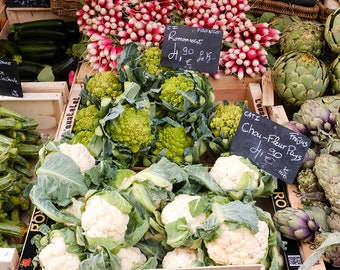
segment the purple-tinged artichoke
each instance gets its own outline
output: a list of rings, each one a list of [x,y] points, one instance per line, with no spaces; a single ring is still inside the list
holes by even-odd
[[[325,63],[312,54],[307,52],[290,51],[290,52],[281,55],[275,62],[272,68],[271,76],[274,90],[277,95],[286,107],[293,110],[297,109],[307,100],[322,96],[325,92],[329,83],[329,74]]]
[[[284,238],[295,240],[300,240],[306,242],[312,241],[314,239],[314,235],[319,229],[319,225],[315,221],[315,220],[308,215],[306,211],[301,208],[287,207],[274,213],[273,217],[273,221],[276,228],[281,233]]]
[[[308,130],[308,135],[314,142],[318,144],[323,145],[327,144],[331,138],[336,138],[337,136],[335,129],[336,118],[336,114],[331,111],[328,107],[321,102],[316,100],[306,100],[301,106],[297,112],[293,114],[292,120],[303,124]]]
[[[304,135],[307,135],[308,130],[307,129],[304,124],[296,121],[291,120],[291,121],[286,122],[282,123],[283,126],[289,129]]]
[[[324,191],[326,198],[330,204],[331,209],[335,212],[339,214],[340,212],[340,158],[328,153],[321,153],[315,160],[314,168],[314,172],[317,177],[320,184]]]
[[[323,257],[324,261],[328,262],[329,263],[335,267],[340,267],[340,242],[337,244],[329,245],[325,250],[322,257]],[[319,248],[325,241],[331,233],[327,232],[316,233],[314,243],[317,248]]]
[[[312,146],[308,148],[302,163],[301,168],[301,169],[312,168],[313,168],[315,159],[318,155],[319,154],[319,150],[316,146],[315,148],[315,144],[312,145]]]

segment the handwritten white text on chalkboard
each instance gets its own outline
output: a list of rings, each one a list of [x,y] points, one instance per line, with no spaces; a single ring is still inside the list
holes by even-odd
[[[211,73],[216,73],[217,70],[222,42],[222,31],[220,30],[174,25],[169,24],[165,26],[164,40],[162,50],[161,65],[177,68],[182,68],[190,70],[196,70]]]
[[[294,179],[300,166],[304,159],[307,150],[311,142],[308,138],[303,135],[278,124],[260,115],[249,110],[244,110],[239,126],[233,140],[231,147],[232,152],[247,157],[256,165],[279,178],[288,182],[292,182]]]

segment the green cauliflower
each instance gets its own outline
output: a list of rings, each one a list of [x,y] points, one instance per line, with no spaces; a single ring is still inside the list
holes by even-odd
[[[242,115],[242,109],[240,106],[233,104],[228,104],[220,103],[216,105],[215,113],[210,122],[210,127],[213,134],[217,137],[223,137],[227,135],[234,135],[236,131]]]
[[[160,96],[159,96],[161,100],[168,103],[174,107],[179,109],[180,111],[183,107],[184,100],[182,92],[186,92],[194,90],[195,86],[194,81],[187,76],[183,74],[180,74],[180,75],[168,77],[161,86],[161,91]]]
[[[74,122],[73,130],[76,134],[80,131],[87,130],[93,130],[95,129],[96,121],[96,116],[100,110],[93,104],[90,105],[82,108],[77,111]]]
[[[152,47],[147,47],[143,52],[141,59],[139,63],[140,66],[145,67],[146,71],[150,74],[156,76],[159,74],[157,73],[163,72],[169,69],[168,67],[165,67],[161,65],[161,57],[162,51],[160,47],[156,46],[150,46]]]
[[[205,141],[211,151],[218,156],[221,154],[229,151],[234,136],[237,130],[242,114],[243,109],[247,107],[247,102],[243,101],[236,104],[231,104],[226,101],[222,101],[224,102],[217,103],[215,107],[205,113],[201,118],[198,129],[198,136],[204,138],[203,140]]]
[[[98,122],[98,115],[101,111],[93,104],[82,108],[77,111],[75,118],[73,129],[74,134],[70,141],[71,144],[75,144],[80,143],[86,146],[88,150],[93,156],[98,157],[102,150],[102,134],[101,129]]]
[[[99,99],[110,97],[113,101],[114,100],[120,95],[123,93],[123,83],[119,80],[119,75],[111,71],[103,71],[95,73],[92,77],[90,77],[86,83],[86,88],[87,92],[93,95]]]
[[[154,137],[152,126],[152,120],[149,114],[149,109],[145,108],[136,109],[136,108],[126,105],[125,104],[124,109],[120,115],[116,118],[112,120],[107,122],[105,129],[110,136],[111,136],[112,140],[120,143],[128,149],[135,154],[139,152],[143,147],[149,147],[153,143]]]
[[[153,149],[152,152],[155,155],[159,155],[163,151],[164,155],[178,164],[184,163],[185,159],[185,150],[188,148],[193,146],[194,142],[193,138],[186,131],[185,127],[181,126],[173,126],[167,122],[164,126],[158,126],[157,136],[158,136]]]

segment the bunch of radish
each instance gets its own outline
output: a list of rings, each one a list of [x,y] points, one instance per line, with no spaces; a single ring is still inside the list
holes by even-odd
[[[82,8],[77,11],[77,21],[81,33],[89,37],[89,41],[87,45],[87,59],[93,68],[100,70],[114,70],[116,66],[116,60],[124,45],[134,41],[146,46],[161,46],[163,39],[166,24],[176,22],[179,17],[182,25],[223,30],[223,44],[232,44],[226,49],[222,49],[219,64],[220,68],[226,74],[236,74],[240,80],[246,75],[253,76],[259,75],[265,71],[267,62],[266,53],[267,48],[278,42],[279,38],[278,30],[271,28],[265,23],[254,23],[244,14],[251,8],[246,0],[192,0],[176,1],[172,0],[146,1],[147,2],[120,0],[85,0]],[[217,79],[219,74],[209,74]]]

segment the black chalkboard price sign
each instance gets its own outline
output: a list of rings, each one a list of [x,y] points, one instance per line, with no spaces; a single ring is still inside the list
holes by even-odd
[[[17,65],[15,61],[0,59],[0,95],[18,97],[23,97],[23,94]]]
[[[312,141],[307,137],[299,133],[293,131],[262,116],[247,109],[244,110],[237,130],[234,136],[231,147],[231,151],[235,154],[243,156],[251,160],[253,164],[280,179],[288,183],[293,183],[300,168],[307,151]]]
[[[164,39],[162,47],[161,64],[164,66],[175,68],[180,68],[188,70],[193,70],[213,74],[217,73],[220,53],[222,46],[222,38],[223,32],[220,30],[177,25],[167,24],[165,28]]]

